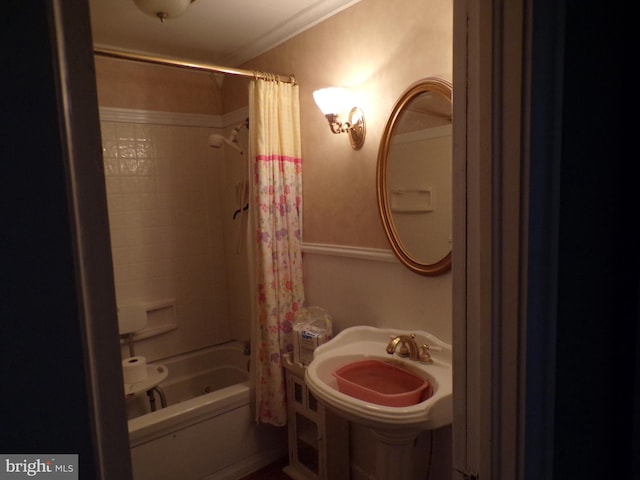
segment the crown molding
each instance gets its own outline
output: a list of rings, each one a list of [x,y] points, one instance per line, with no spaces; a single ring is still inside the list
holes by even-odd
[[[349,1],[339,0],[317,0],[283,23],[266,34],[222,59],[222,64],[236,66],[244,63],[274,48],[336,14],[360,2],[362,0],[353,0]]]

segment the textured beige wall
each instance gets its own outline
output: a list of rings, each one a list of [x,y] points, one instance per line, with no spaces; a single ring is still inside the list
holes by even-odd
[[[452,0],[365,0],[243,65],[247,69],[295,75],[300,87],[301,125],[303,151],[304,213],[304,242],[310,242],[380,248],[389,248],[378,213],[375,182],[378,146],[389,114],[396,100],[409,85],[422,78],[432,76],[451,78],[453,15]],[[312,91],[327,86],[347,86],[360,98],[360,106],[364,109],[367,123],[367,137],[364,147],[358,151],[351,150],[346,135],[335,135],[330,132],[326,121],[313,102]],[[226,77],[223,86],[223,112],[229,112],[247,104],[246,78]]]
[[[95,60],[99,106],[103,107],[122,108],[180,113],[217,114],[221,112],[220,90],[213,75],[209,73],[108,58],[97,56]]]
[[[379,141],[394,102],[408,86],[420,78],[435,76],[452,77],[452,0],[364,0],[350,8],[246,63],[242,68],[295,75],[300,87],[301,125],[304,164],[304,242],[380,248],[389,248],[377,210],[375,179]],[[212,74],[96,57],[99,102],[100,106],[175,112],[216,114],[230,112],[247,105],[247,78],[225,75],[221,92]],[[312,91],[327,86],[347,86],[356,94],[366,115],[367,135],[364,147],[358,151],[351,150],[347,137],[330,133],[326,121],[313,102]]]

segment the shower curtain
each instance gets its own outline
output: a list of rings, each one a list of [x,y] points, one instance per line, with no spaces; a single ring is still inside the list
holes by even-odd
[[[293,323],[296,312],[304,305],[301,244],[302,230],[302,176],[298,87],[289,83],[256,79],[249,86],[250,148],[250,163],[252,179],[252,222],[254,237],[253,247],[256,264],[256,313],[254,335],[256,402],[256,421],[281,426],[286,424],[285,381],[280,357],[293,349]]]

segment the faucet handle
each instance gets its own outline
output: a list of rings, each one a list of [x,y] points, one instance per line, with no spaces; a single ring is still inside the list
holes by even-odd
[[[434,362],[433,361],[429,352],[430,348],[432,347],[426,344],[422,344],[419,348],[419,354],[418,359],[421,363],[425,363],[429,364]]]

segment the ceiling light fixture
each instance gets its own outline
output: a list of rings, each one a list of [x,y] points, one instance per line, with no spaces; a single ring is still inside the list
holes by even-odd
[[[178,17],[185,13],[190,4],[196,0],[132,0],[141,11],[150,16],[159,18],[163,24],[166,20]]]
[[[313,95],[316,103],[319,108],[328,120],[331,131],[335,134],[344,133],[348,134],[352,148],[358,150],[363,146],[366,133],[366,125],[363,111],[358,107],[354,107],[349,90],[342,88],[330,87],[314,91]],[[348,121],[342,122],[338,120],[339,115],[350,109]]]

